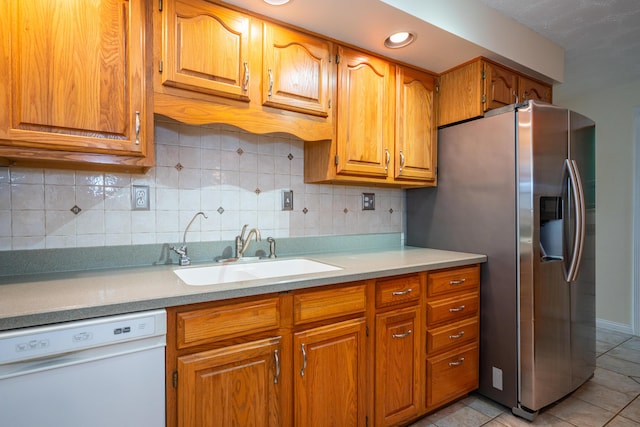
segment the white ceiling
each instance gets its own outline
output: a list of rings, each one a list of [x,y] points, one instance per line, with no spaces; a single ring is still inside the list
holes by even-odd
[[[640,0],[478,0],[483,3],[514,19],[553,41],[565,49],[565,81],[554,88],[555,93],[564,97],[571,97],[583,92],[593,90],[613,84],[621,84],[640,79]]]
[[[640,0],[325,0],[292,0],[289,4],[277,7],[269,6],[260,0],[226,0],[226,2],[293,25],[414,65],[439,73],[481,55],[494,59],[549,82],[564,82],[554,87],[554,96],[569,97],[615,83],[622,83],[640,79]],[[415,31],[418,35],[416,42],[404,49],[390,50],[381,45],[386,35],[401,29]]]

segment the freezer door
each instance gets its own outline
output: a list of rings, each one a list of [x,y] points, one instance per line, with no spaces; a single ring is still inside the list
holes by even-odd
[[[572,389],[577,388],[594,374],[596,357],[595,342],[595,125],[593,121],[575,112],[570,112],[570,126],[569,157],[575,166],[578,174],[581,178],[581,182],[584,216],[584,234],[581,240],[581,263],[577,265],[576,278],[570,285],[571,289],[571,345],[572,367]]]
[[[566,261],[570,258],[567,232],[570,228],[566,221],[572,214],[569,210],[567,185],[568,179],[567,161],[568,151],[568,110],[556,106],[532,103],[518,111],[518,140],[519,214],[520,282],[519,350],[520,375],[519,406],[536,411],[566,395],[571,390],[571,342],[570,313],[571,301],[570,288],[565,280]]]

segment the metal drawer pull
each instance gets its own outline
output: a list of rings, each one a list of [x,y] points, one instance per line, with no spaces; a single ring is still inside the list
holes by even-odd
[[[392,334],[392,338],[396,339],[405,338],[411,335],[412,334],[412,330],[408,330],[406,333],[398,334]]]
[[[453,367],[460,366],[464,361],[465,360],[464,357],[460,357],[457,362],[450,362],[448,363],[450,367]]]
[[[140,144],[140,135],[141,125],[140,112],[136,110],[135,115],[135,144],[138,145]]]
[[[243,83],[242,90],[246,92],[248,90],[250,74],[249,71],[248,62],[245,61],[243,64],[244,66],[244,81]]]
[[[460,331],[458,334],[452,335],[449,336],[449,339],[458,339],[463,337],[464,335],[464,331]]]
[[[300,372],[301,376],[304,377],[305,372],[307,365],[307,355],[304,342],[301,345],[301,349],[303,357],[303,365]]]
[[[268,97],[271,98],[273,94],[273,87],[274,83],[272,70],[270,67],[268,70],[269,82]]]
[[[409,289],[402,291],[396,291],[392,292],[392,296],[398,296],[410,294],[413,291],[412,288],[409,288]]]
[[[462,305],[456,308],[450,308],[449,311],[452,312],[460,312],[464,310],[466,306]]]
[[[455,280],[451,280],[450,283],[450,285],[458,285],[462,284],[466,282],[466,279],[462,278],[464,279]]]
[[[274,350],[274,356],[276,368],[276,370],[274,378],[274,384],[278,384],[278,381],[280,373],[280,365],[279,354],[278,350]]]

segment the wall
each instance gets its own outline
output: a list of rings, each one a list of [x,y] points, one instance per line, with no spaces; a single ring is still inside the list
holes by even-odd
[[[633,205],[634,183],[634,109],[640,105],[640,80],[632,83],[607,88],[578,97],[569,99],[555,98],[556,103],[573,109],[593,119],[596,123],[596,290],[596,318],[613,326],[630,331],[633,323]]]
[[[209,216],[207,220],[198,219],[189,231],[187,241],[208,241],[233,240],[245,223],[260,228],[263,237],[291,237],[402,232],[404,211],[403,190],[361,187],[303,184],[303,141],[284,135],[258,136],[226,126],[186,126],[162,117],[155,117],[156,166],[144,175],[19,168],[0,168],[0,251],[28,249],[89,247],[180,242],[186,226],[196,212],[203,211]],[[152,204],[149,211],[131,211],[132,185],[149,185]],[[362,192],[376,193],[376,210],[361,211]],[[294,211],[282,211],[282,193],[284,189],[294,191]],[[77,215],[71,210],[75,205],[81,209]]]

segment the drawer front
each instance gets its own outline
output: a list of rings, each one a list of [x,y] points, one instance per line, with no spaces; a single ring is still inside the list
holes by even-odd
[[[366,308],[366,286],[364,284],[354,286],[302,293],[294,295],[294,324],[296,325],[364,312]]]
[[[457,296],[450,298],[436,300],[427,302],[427,325],[430,326],[443,322],[454,322],[477,314],[479,307],[479,293],[472,293]]]
[[[427,353],[431,354],[452,349],[459,346],[470,343],[477,343],[479,332],[479,323],[477,317],[449,325],[444,326],[437,328],[427,330]]]
[[[278,328],[280,323],[279,306],[279,297],[262,300],[228,305],[185,312],[177,314],[177,347],[180,349],[205,343],[214,342],[221,339],[244,335]]]
[[[443,270],[429,273],[427,279],[427,296],[431,297],[436,296],[440,296],[455,292],[466,292],[478,290],[480,281],[480,268],[478,264],[473,266]]]
[[[457,351],[453,351],[440,356],[427,359],[427,400],[426,404],[428,409],[442,405],[452,400],[478,388],[479,375],[478,360],[478,345],[470,345],[464,347]]]
[[[377,281],[375,294],[376,300],[376,307],[378,308],[402,303],[419,301],[421,285],[421,275],[418,274],[390,279]]]

